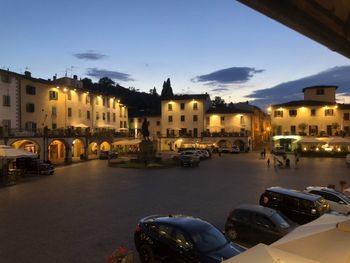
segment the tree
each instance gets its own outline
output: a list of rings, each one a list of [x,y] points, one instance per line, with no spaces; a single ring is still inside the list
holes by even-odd
[[[158,96],[158,94],[155,86],[153,89],[150,89],[149,93],[154,96]]]
[[[115,85],[115,82],[111,79],[107,77],[104,77],[100,79],[98,83],[100,86],[105,87],[110,87]]]
[[[308,125],[309,124],[304,123],[300,123],[298,126],[299,129],[302,130],[303,136],[305,133],[305,131]]]
[[[215,96],[214,100],[212,100],[212,106],[218,108],[227,106],[226,105],[226,104],[224,100],[225,99],[223,99],[219,96]]]
[[[163,86],[162,92],[161,93],[161,97],[167,99],[169,99],[173,97],[173,92],[170,81],[170,78],[168,78],[167,81],[164,81]]]
[[[85,79],[82,79],[83,87],[86,89],[90,90],[92,89],[94,85],[91,79],[87,78],[83,78]]]

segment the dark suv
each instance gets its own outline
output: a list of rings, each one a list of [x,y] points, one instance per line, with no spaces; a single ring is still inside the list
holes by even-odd
[[[260,205],[266,206],[277,210],[293,221],[299,224],[303,224],[308,223],[316,219],[325,213],[329,211],[329,205],[326,200],[322,197],[317,195],[305,193],[304,192],[278,187],[270,187],[261,195],[260,200]]]
[[[227,240],[221,232],[209,223],[200,219],[181,215],[172,215],[166,216],[157,215],[147,217],[141,220],[137,226],[134,236],[135,245],[140,257],[141,263],[155,262],[158,258],[162,262],[173,262],[184,263],[188,262],[199,263],[218,263],[224,260],[232,257],[244,251],[243,248]]]
[[[247,242],[252,245],[255,245],[259,243],[270,244],[276,241],[293,230],[297,225],[286,218],[277,211],[273,209],[257,205],[241,205],[232,211],[228,217],[225,226],[225,233],[228,238],[233,241],[239,239]]]

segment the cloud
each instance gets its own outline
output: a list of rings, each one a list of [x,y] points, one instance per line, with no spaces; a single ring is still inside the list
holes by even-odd
[[[240,83],[244,83],[248,81],[256,74],[264,72],[264,70],[246,67],[230,67],[232,68],[228,68],[216,71],[205,75],[201,75],[196,77],[191,80],[194,82],[204,82],[209,85],[226,84]]]
[[[304,87],[320,85],[334,85],[338,86],[337,94],[340,94],[350,96],[350,66],[340,66],[338,67],[334,67],[310,76],[295,80],[279,84],[273,87],[254,91],[254,92],[246,96],[248,98],[254,99],[254,104],[263,108],[270,104],[276,104],[296,100],[303,100],[303,95],[302,90]]]
[[[79,59],[88,60],[100,60],[106,58],[107,56],[103,54],[95,52],[94,50],[88,50],[88,51],[83,53],[79,53],[73,54],[73,56]]]
[[[210,91],[215,92],[220,92],[227,91],[230,89],[226,88],[215,88]]]
[[[92,68],[88,68],[86,74],[87,75],[91,77],[99,78],[108,77],[114,80],[118,80],[127,82],[130,81],[134,81],[134,79],[130,77],[130,75],[126,73],[120,73],[122,72],[108,70],[102,69]]]

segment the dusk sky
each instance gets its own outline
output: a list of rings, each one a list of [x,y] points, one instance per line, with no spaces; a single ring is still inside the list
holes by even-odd
[[[37,0],[32,1],[14,0],[2,0],[0,22],[1,39],[0,44],[0,67],[21,73],[27,68],[34,77],[51,78],[55,73],[62,78],[67,70],[68,77],[74,74],[81,78],[88,77],[96,81],[101,77],[108,76],[121,85],[127,87],[131,86],[142,91],[148,91],[155,86],[160,93],[163,81],[170,77],[174,93],[202,93],[207,92],[213,97],[217,95],[221,96],[227,101],[245,101],[249,95],[258,90],[270,88],[282,83],[306,77],[334,67],[350,65],[349,60],[342,56],[263,15],[233,0],[107,0],[95,1],[89,0],[59,1]]]

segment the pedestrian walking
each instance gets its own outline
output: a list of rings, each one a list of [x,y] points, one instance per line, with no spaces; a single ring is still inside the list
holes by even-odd
[[[263,152],[263,159],[267,158],[266,157],[266,149],[264,147]]]
[[[270,158],[268,158],[267,161],[267,166],[269,169],[270,165]]]

